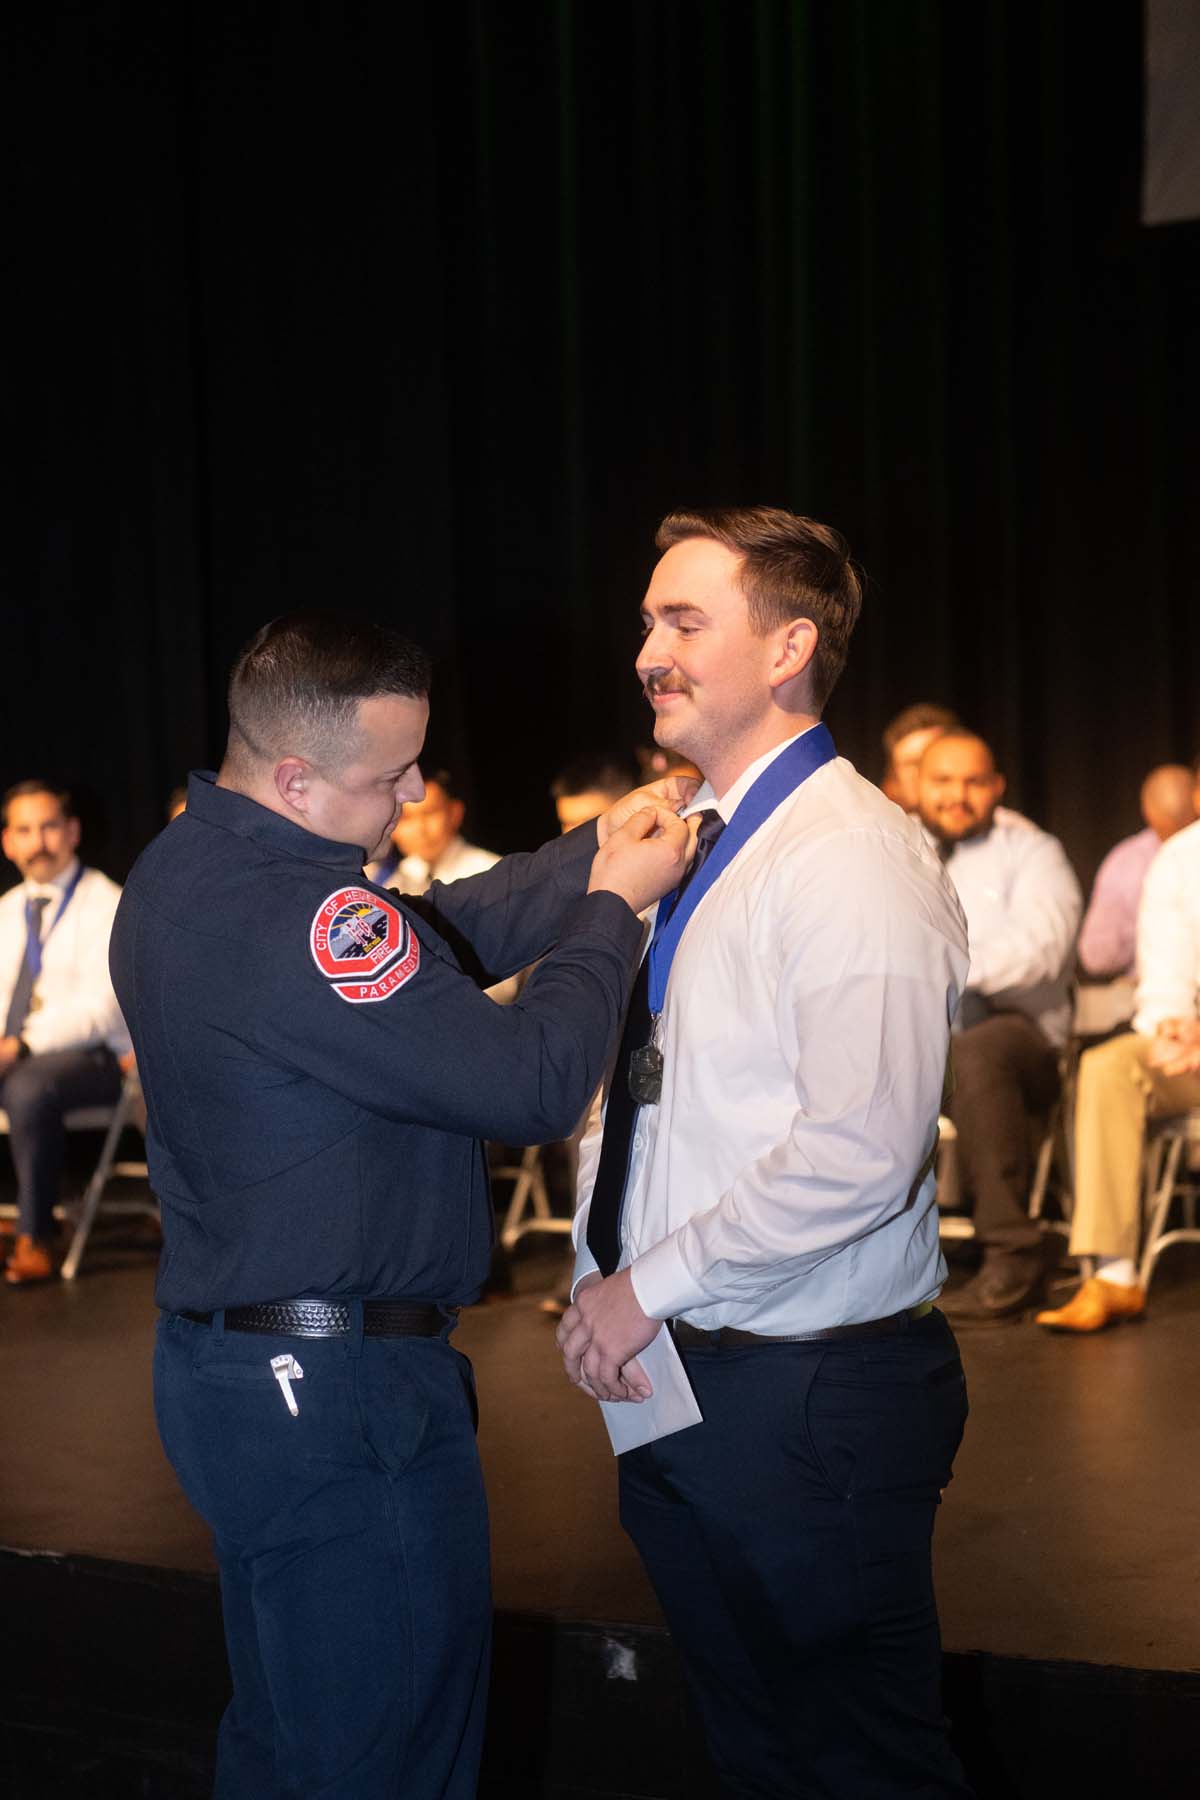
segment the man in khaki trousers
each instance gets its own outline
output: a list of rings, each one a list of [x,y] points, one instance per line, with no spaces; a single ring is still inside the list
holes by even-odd
[[[1143,1313],[1146,1298],[1137,1280],[1143,1152],[1148,1121],[1200,1108],[1200,821],[1169,838],[1153,862],[1145,881],[1138,923],[1138,996],[1133,1031],[1086,1052],[1080,1062],[1075,1128],[1076,1177],[1070,1253],[1097,1259],[1097,1269],[1063,1308],[1038,1314],[1038,1323],[1059,1331],[1090,1332]]]

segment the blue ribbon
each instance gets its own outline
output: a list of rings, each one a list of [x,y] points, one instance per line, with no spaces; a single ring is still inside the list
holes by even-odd
[[[80,862],[48,927],[39,939],[32,930],[32,902],[26,901],[27,957],[34,979],[40,975],[42,964],[42,951],[51,934],[65,913],[82,878],[84,867]]]
[[[673,911],[668,908],[668,896],[661,901],[649,953],[648,1002],[651,1014],[657,1016],[663,1008],[671,965],[686,925],[702,899],[732,860],[777,807],[820,767],[837,757],[833,739],[824,724],[818,724],[791,741],[758,777],[740,803],[697,875],[690,881]]]

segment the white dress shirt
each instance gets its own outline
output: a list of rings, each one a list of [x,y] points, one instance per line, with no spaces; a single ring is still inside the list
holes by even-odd
[[[43,896],[49,900],[42,921],[42,967],[35,986],[35,1003],[20,1034],[33,1054],[107,1044],[118,1056],[132,1048],[108,974],[108,943],[121,889],[99,870],[85,869],[65,913],[54,921],[79,863],[74,859],[51,883],[23,882],[0,896],[0,1029],[24,959],[26,944],[26,900]]]
[[[999,808],[987,834],[957,843],[945,866],[966,914],[971,958],[968,987],[986,997],[997,1009],[1023,1013],[1039,1025],[1052,1046],[1065,1045],[1071,1029],[1071,988],[1075,947],[1084,902],[1079,884],[1059,841],[1024,818],[1001,817]]]
[[[671,968],[661,1025],[664,1077],[661,1101],[637,1114],[622,1223],[623,1253],[641,1307],[652,1317],[682,1316],[703,1329],[727,1325],[778,1335],[884,1317],[935,1297],[944,1278],[932,1173],[911,1193],[935,1137],[952,1019],[967,966],[965,925],[956,898],[921,830],[840,758],[819,768],[770,815],[704,895],[687,925]],[[599,1159],[599,1107],[581,1149],[575,1280],[596,1268],[586,1242],[587,1209]],[[715,806],[726,822],[782,745],[753,764],[719,802],[705,784],[688,811]]]
[[[1137,937],[1138,986],[1134,1030],[1152,1036],[1162,1021],[1171,1018],[1192,1019],[1200,1015],[1200,821],[1171,836],[1157,853],[1146,876],[1139,909]]]
[[[500,860],[498,855],[468,842],[460,836],[456,836],[447,847],[433,869],[418,856],[407,856],[400,861],[391,882],[402,893],[424,894],[434,880],[447,883],[488,870]]]

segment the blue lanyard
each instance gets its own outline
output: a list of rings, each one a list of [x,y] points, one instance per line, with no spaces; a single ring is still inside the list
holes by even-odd
[[[674,909],[668,913],[666,897],[661,901],[648,957],[648,1001],[650,1013],[656,1017],[663,1009],[671,965],[684,929],[700,901],[755,832],[790,794],[818,769],[836,757],[836,748],[825,724],[818,724],[792,741],[758,777],[740,803],[697,875],[690,881]]]
[[[30,909],[32,902],[26,901],[27,940],[27,957],[34,978],[40,975],[42,964],[42,949],[65,913],[78,887],[84,872],[83,866],[80,862],[48,928],[39,939],[30,928],[31,920]]]

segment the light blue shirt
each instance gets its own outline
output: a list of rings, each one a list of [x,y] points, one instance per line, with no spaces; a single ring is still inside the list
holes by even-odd
[[[987,834],[957,843],[945,866],[966,914],[970,955],[967,989],[984,996],[994,1010],[1020,1012],[1038,1024],[1052,1046],[1063,1047],[1070,1033],[1072,1012],[1071,992],[1076,944],[1083,904],[1079,883],[1059,841],[1018,814],[995,818]]]

